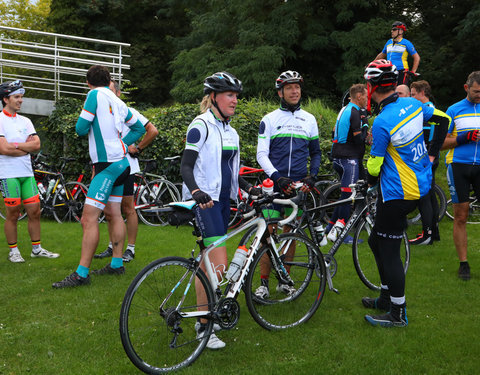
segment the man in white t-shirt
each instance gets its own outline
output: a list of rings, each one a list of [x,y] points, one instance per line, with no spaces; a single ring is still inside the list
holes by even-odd
[[[123,262],[129,262],[135,258],[135,246],[138,229],[138,217],[135,209],[134,194],[134,175],[140,171],[138,157],[144,148],[151,144],[158,134],[156,127],[145,117],[133,108],[129,107],[130,111],[135,115],[145,128],[146,132],[143,138],[137,145],[133,144],[128,147],[127,158],[130,164],[130,174],[124,183],[124,189],[121,207],[122,213],[125,215],[127,227],[127,247],[123,255]],[[112,257],[113,251],[111,240],[106,250],[93,256],[96,258]],[[110,88],[119,98],[121,95],[121,91],[117,81],[111,80]],[[124,136],[129,132],[129,128],[125,127],[123,134]],[[108,222],[108,214],[106,218]]]
[[[6,220],[4,226],[5,234],[10,250],[8,258],[13,263],[25,262],[17,246],[17,225],[22,203],[28,216],[28,229],[32,243],[31,257],[57,258],[59,254],[50,252],[42,248],[40,238],[41,231],[40,226],[40,201],[36,182],[33,173],[31,162],[30,153],[39,151],[41,146],[40,140],[31,121],[27,118],[18,114],[22,104],[25,91],[20,80],[0,84],[0,97],[4,108],[0,114],[0,184],[3,195],[6,212]]]

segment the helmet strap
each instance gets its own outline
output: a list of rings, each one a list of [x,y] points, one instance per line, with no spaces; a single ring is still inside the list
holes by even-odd
[[[213,106],[215,107],[222,118],[223,121],[229,121],[229,117],[225,116],[221,110],[220,109],[215,99],[216,99],[217,92],[214,92],[214,95],[212,101]]]
[[[374,93],[378,86],[379,85],[375,86],[374,87],[371,83],[367,85],[367,91],[368,101],[367,108],[367,112],[371,114],[371,98],[373,93]]]

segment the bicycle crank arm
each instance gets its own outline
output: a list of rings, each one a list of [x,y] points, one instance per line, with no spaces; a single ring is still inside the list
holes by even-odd
[[[326,270],[327,274],[327,281],[329,289],[337,294],[339,294],[339,291],[335,288],[334,288],[332,279],[331,277],[329,268],[327,266]]]

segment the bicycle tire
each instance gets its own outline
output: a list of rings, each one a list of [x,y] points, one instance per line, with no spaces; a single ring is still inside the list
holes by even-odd
[[[326,277],[325,262],[321,253],[310,239],[300,235],[287,233],[278,237],[279,248],[285,248],[294,240],[296,247],[293,257],[281,253],[282,266],[288,270],[290,277],[294,282],[295,292],[290,295],[286,295],[270,285],[270,296],[265,299],[260,298],[255,295],[255,290],[260,282],[260,269],[262,262],[270,262],[271,247],[267,245],[262,247],[256,255],[250,267],[250,271],[247,275],[244,288],[247,306],[252,317],[259,325],[268,330],[277,330],[290,328],[306,322],[312,317],[317,310],[322,300],[325,291]],[[274,275],[282,271],[274,270]]]
[[[436,184],[434,186],[434,190],[437,199],[439,211],[439,216],[438,223],[442,220],[446,213],[447,207],[447,200],[446,195],[442,188]],[[421,215],[418,208],[411,213],[407,217],[407,221],[409,225],[415,224],[421,220]]]
[[[339,200],[340,200],[341,192],[341,184],[340,182],[336,182],[327,187],[323,193],[324,198],[325,200],[325,204],[327,204],[335,202]],[[327,225],[330,221],[332,216],[335,209],[335,207],[331,207],[324,210],[323,209],[324,214],[323,216],[323,220]]]
[[[174,183],[164,179],[157,179],[151,181],[141,189],[136,200],[136,209],[138,216],[141,220],[144,223],[151,226],[163,226],[168,224],[168,213],[159,211],[155,212],[149,211],[150,208],[162,208],[167,206],[171,202],[180,201],[181,199],[180,194]]]
[[[467,220],[467,224],[480,224],[480,203],[476,200],[474,196],[470,196],[469,199],[470,203],[469,204],[469,215]],[[452,220],[454,220],[454,214],[452,201],[450,198],[447,202],[446,215],[448,217]]]
[[[66,183],[61,189],[57,189],[53,197],[52,205],[53,209],[53,216],[58,223],[69,222],[80,222],[88,190],[88,188],[82,183],[75,181],[71,181]]]
[[[374,255],[368,243],[368,238],[372,229],[373,225],[369,223],[366,219],[362,219],[359,223],[355,232],[352,250],[352,255],[355,268],[358,275],[363,284],[372,290],[379,291],[381,283]],[[410,246],[406,232],[404,232],[401,247],[401,256],[405,274],[406,274],[409,266],[410,258]]]
[[[180,313],[197,312],[198,306],[196,300],[195,281],[185,295],[187,284],[194,269],[192,261],[179,257],[167,257],[155,260],[140,271],[127,289],[121,308],[119,321],[121,338],[124,349],[131,362],[138,368],[148,374],[159,374],[180,369],[189,365],[195,361],[205,348],[212,330],[213,320],[208,320],[205,335],[198,339],[195,330],[196,317],[185,318],[176,312],[181,299],[185,298]],[[198,268],[196,276],[206,292],[208,306],[214,306],[215,300],[214,293],[206,275],[202,270]],[[174,327],[178,323],[176,341],[174,341]],[[165,307],[161,305],[166,301]]]
[[[326,200],[321,190],[316,187],[310,191],[307,195],[306,202],[306,208],[307,210],[316,208],[321,206],[325,204]],[[319,210],[311,211],[311,216],[312,220],[320,220],[324,219],[325,215],[325,210]]]

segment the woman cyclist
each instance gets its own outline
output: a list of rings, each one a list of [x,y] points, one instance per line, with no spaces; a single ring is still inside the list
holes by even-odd
[[[218,72],[206,78],[204,82],[204,97],[200,106],[202,114],[196,117],[189,126],[187,130],[186,145],[181,164],[181,173],[184,181],[183,188],[183,200],[194,199],[198,204],[195,212],[197,223],[200,228],[205,246],[209,245],[226,234],[230,213],[230,199],[236,199],[239,186],[251,194],[255,195],[259,193],[259,189],[253,187],[239,176],[240,153],[239,146],[239,137],[235,129],[230,126],[230,118],[234,115],[237,104],[237,96],[242,90],[242,82],[228,72]],[[209,252],[209,257],[220,280],[227,269],[227,258],[226,247],[224,243]],[[207,309],[207,301],[205,292],[197,278],[196,282],[198,305]],[[209,349],[219,349],[224,347],[225,343],[212,333],[207,344]],[[205,329],[205,321],[198,321],[196,325],[197,335],[202,336]]]

